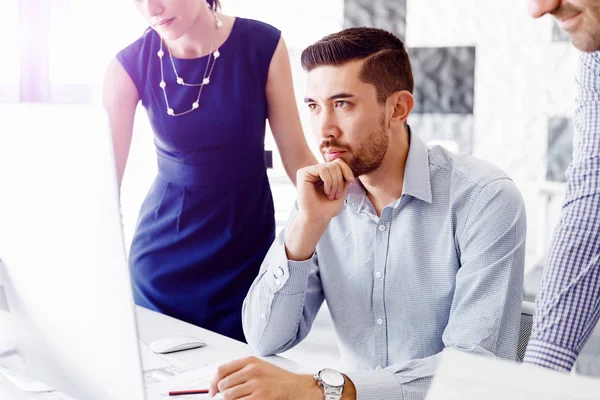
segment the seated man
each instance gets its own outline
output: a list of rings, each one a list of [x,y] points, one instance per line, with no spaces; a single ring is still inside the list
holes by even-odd
[[[414,105],[412,69],[403,43],[392,34],[375,28],[351,28],[324,38],[302,52],[302,65],[308,73],[307,103],[326,163],[299,169],[297,176],[297,205],[287,225],[270,250],[243,304],[243,326],[248,343],[260,355],[276,354],[292,348],[306,336],[323,301],[327,301],[337,333],[345,375],[327,368],[314,376],[293,374],[252,357],[221,366],[211,385],[211,394],[222,391],[227,399],[423,399],[443,349],[448,347],[479,354],[515,360],[521,308],[526,226],[524,203],[516,186],[502,171],[486,162],[437,147],[429,149],[406,122]]]

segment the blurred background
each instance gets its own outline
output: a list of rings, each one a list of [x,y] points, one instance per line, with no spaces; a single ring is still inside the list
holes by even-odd
[[[317,155],[317,141],[313,138],[303,100],[306,78],[299,61],[301,50],[324,35],[352,26],[373,26],[391,31],[405,41],[411,58],[415,80],[416,107],[409,120],[413,132],[432,144],[440,144],[454,151],[468,153],[498,165],[517,183],[527,203],[528,225],[525,295],[530,301],[534,297],[553,230],[558,218],[565,189],[564,173],[571,159],[573,130],[570,118],[573,112],[575,91],[574,81],[578,53],[549,16],[536,21],[528,17],[526,0],[303,0],[222,0],[223,13],[261,20],[281,29],[290,51],[296,94],[305,132],[310,146]],[[138,38],[148,26],[136,10],[134,0],[2,0],[3,22],[0,26],[3,54],[0,60],[0,102],[39,102],[100,104],[102,81],[106,66],[118,51]],[[122,188],[122,210],[127,248],[132,238],[140,205],[156,173],[156,162],[151,132],[144,109],[140,106],[137,113],[132,146]],[[300,347],[291,351],[289,356],[307,364],[336,359],[335,334],[331,329],[325,307],[315,324],[315,330]],[[277,225],[282,227],[295,198],[295,190],[285,174],[272,137],[268,131],[265,145],[273,159],[269,172],[275,201]]]

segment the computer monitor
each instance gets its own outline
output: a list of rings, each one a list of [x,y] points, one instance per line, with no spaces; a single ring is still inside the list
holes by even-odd
[[[78,399],[102,400],[115,399],[142,400],[145,396],[130,279],[123,236],[117,183],[110,131],[106,114],[101,107],[28,104],[0,104],[0,274],[0,366],[44,383]]]

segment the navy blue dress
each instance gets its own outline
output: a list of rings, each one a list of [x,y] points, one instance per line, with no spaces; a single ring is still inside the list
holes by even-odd
[[[274,208],[264,160],[264,142],[267,113],[266,86],[269,66],[280,37],[280,31],[264,23],[248,19],[236,18],[230,35],[221,47],[209,84],[203,89],[198,109],[184,116],[174,117],[168,115],[160,83],[159,35],[150,29],[139,39],[118,54],[117,58],[134,81],[153,128],[158,161],[158,174],[141,208],[138,223],[130,251],[130,264],[136,304],[143,306],[242,341],[241,307],[244,299],[274,238]],[[167,95],[170,106],[177,112],[188,110],[196,99],[199,90],[178,85],[167,54],[164,55],[164,67]],[[190,83],[202,82],[208,56],[196,59],[174,59],[180,76]]]

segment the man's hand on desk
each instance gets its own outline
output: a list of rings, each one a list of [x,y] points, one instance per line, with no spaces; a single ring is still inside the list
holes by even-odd
[[[255,357],[247,357],[220,366],[209,387],[211,398],[220,392],[225,400],[233,400],[237,399],[250,400],[322,400],[324,396],[323,389],[317,384],[312,376],[295,374]],[[342,400],[356,399],[356,395],[354,385],[347,377]]]

